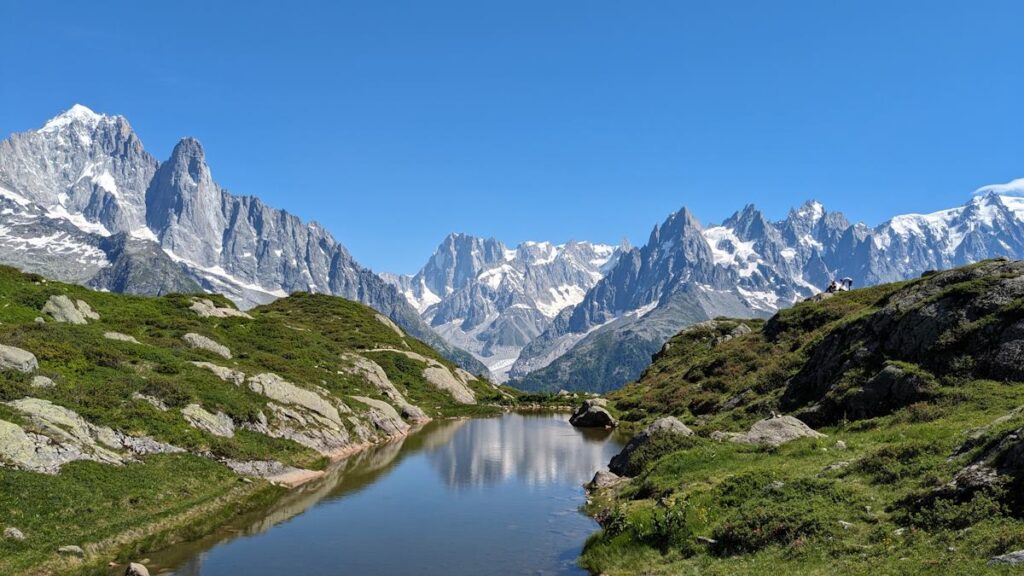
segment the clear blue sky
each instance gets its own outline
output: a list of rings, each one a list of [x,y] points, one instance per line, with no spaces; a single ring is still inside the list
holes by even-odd
[[[76,2],[0,0],[0,134],[33,128],[75,102],[128,117],[150,151],[163,160],[180,137],[191,134],[204,143],[216,180],[236,193],[258,195],[271,204],[325,224],[363,263],[377,270],[412,272],[422,264],[443,236],[453,230],[497,237],[512,245],[526,239],[619,241],[623,236],[642,244],[654,223],[686,204],[705,222],[719,221],[751,201],[775,218],[810,196],[872,225],[895,213],[933,210],[963,203],[977,186],[1024,176],[1024,2],[856,1],[570,1],[192,2]]]

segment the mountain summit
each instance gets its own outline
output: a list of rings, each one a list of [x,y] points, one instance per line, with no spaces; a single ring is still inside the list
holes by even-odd
[[[324,229],[254,198],[232,194],[216,184],[199,140],[184,137],[164,163],[150,156],[124,117],[103,115],[77,104],[36,130],[12,135],[0,143],[0,261],[62,280],[129,292],[151,293],[200,288],[225,294],[244,308],[267,302],[296,291],[333,294],[371,305],[408,331],[476,372],[486,371],[482,364],[444,342],[420,319],[417,312],[395,288],[361,265]],[[141,259],[143,254],[164,279],[132,284],[137,275],[114,272],[114,268],[139,270],[124,259]]]

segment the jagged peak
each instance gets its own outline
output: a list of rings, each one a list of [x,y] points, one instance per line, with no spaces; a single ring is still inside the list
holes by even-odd
[[[201,143],[196,138],[190,137],[183,137],[176,145],[172,152],[172,158],[197,158],[201,159],[205,158],[205,152]]]
[[[101,122],[112,117],[96,113],[86,106],[76,103],[72,107],[47,121],[38,132],[44,133],[55,132],[60,130],[75,123],[81,124],[90,128],[94,128]]]

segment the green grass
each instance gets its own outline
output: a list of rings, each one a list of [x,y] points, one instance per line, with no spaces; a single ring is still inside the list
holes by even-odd
[[[753,331],[737,339],[719,340],[741,321],[721,319],[716,326],[701,326],[675,336],[638,381],[609,395],[628,428],[637,429],[660,415],[674,414],[696,430],[698,436],[676,447],[654,445],[629,482],[593,496],[586,510],[600,521],[603,528],[588,540],[580,564],[596,573],[617,574],[963,574],[1009,574],[1013,569],[986,565],[989,557],[1024,548],[1024,527],[1017,485],[998,485],[956,500],[941,490],[960,469],[1022,426],[1022,416],[988,426],[1024,403],[1024,383],[986,379],[980,358],[1008,325],[1024,317],[1019,300],[991,307],[959,328],[938,335],[921,356],[900,355],[899,351],[855,355],[880,312],[898,294],[921,290],[929,295],[901,313],[910,314],[930,305],[953,310],[973,310],[1002,281],[1016,276],[999,273],[963,280],[935,275],[912,281],[847,292],[822,301],[801,303],[764,322],[743,320]],[[787,389],[819,361],[826,346],[844,355],[843,370],[831,374],[826,388],[807,388],[789,408],[804,411],[815,404],[834,407],[888,363],[926,383],[927,399],[890,407],[858,420],[822,415],[824,438],[800,440],[775,448],[712,441],[710,431],[742,431],[753,422],[783,408]]]
[[[90,422],[137,436],[148,436],[212,458],[179,455],[151,457],[119,468],[80,461],[67,466],[56,477],[0,468],[0,527],[16,526],[29,536],[23,544],[0,540],[0,574],[35,573],[56,560],[56,546],[113,542],[89,562],[159,546],[171,538],[194,536],[213,527],[243,502],[268,492],[266,484],[242,485],[235,474],[212,459],[273,460],[316,470],[327,465],[324,456],[295,442],[238,429],[233,439],[217,437],[191,427],[178,410],[193,402],[212,412],[223,411],[237,423],[255,422],[261,412],[267,414],[267,399],[244,387],[225,382],[191,362],[206,361],[254,375],[270,371],[297,385],[325,390],[352,407],[360,408],[351,395],[384,399],[374,386],[347,372],[346,353],[361,353],[380,363],[404,395],[434,417],[493,414],[520,401],[518,391],[503,395],[484,379],[470,383],[480,404],[464,407],[423,379],[423,364],[396,353],[366,351],[383,348],[407,349],[454,369],[454,365],[417,339],[399,334],[376,318],[377,312],[361,304],[326,295],[296,294],[249,311],[253,318],[202,318],[190,309],[192,296],[172,295],[156,298],[101,293],[0,267],[0,343],[33,351],[40,364],[37,374],[53,378],[54,388],[31,388],[29,375],[0,370],[0,419],[31,427],[20,414],[1,403],[29,396],[44,398],[74,411]],[[56,293],[85,301],[102,317],[83,326],[35,321],[48,298]],[[186,346],[181,337],[188,332],[200,333],[228,347],[234,356],[230,360]],[[206,506],[204,519],[176,527],[174,520]],[[103,338],[109,330],[134,336],[141,345]],[[158,410],[134,394],[159,397],[171,410]],[[209,295],[220,306],[233,306],[224,297]]]

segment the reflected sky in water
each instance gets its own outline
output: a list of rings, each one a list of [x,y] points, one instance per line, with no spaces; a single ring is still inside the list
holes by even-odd
[[[151,556],[153,569],[181,576],[304,574],[308,576],[383,575],[586,574],[573,564],[585,539],[597,526],[577,510],[585,498],[581,487],[622,445],[606,432],[582,432],[569,426],[565,415],[508,415],[495,418],[437,422],[405,439],[367,451],[339,464],[325,479],[292,492],[272,508],[242,520],[199,542],[183,545]]]

